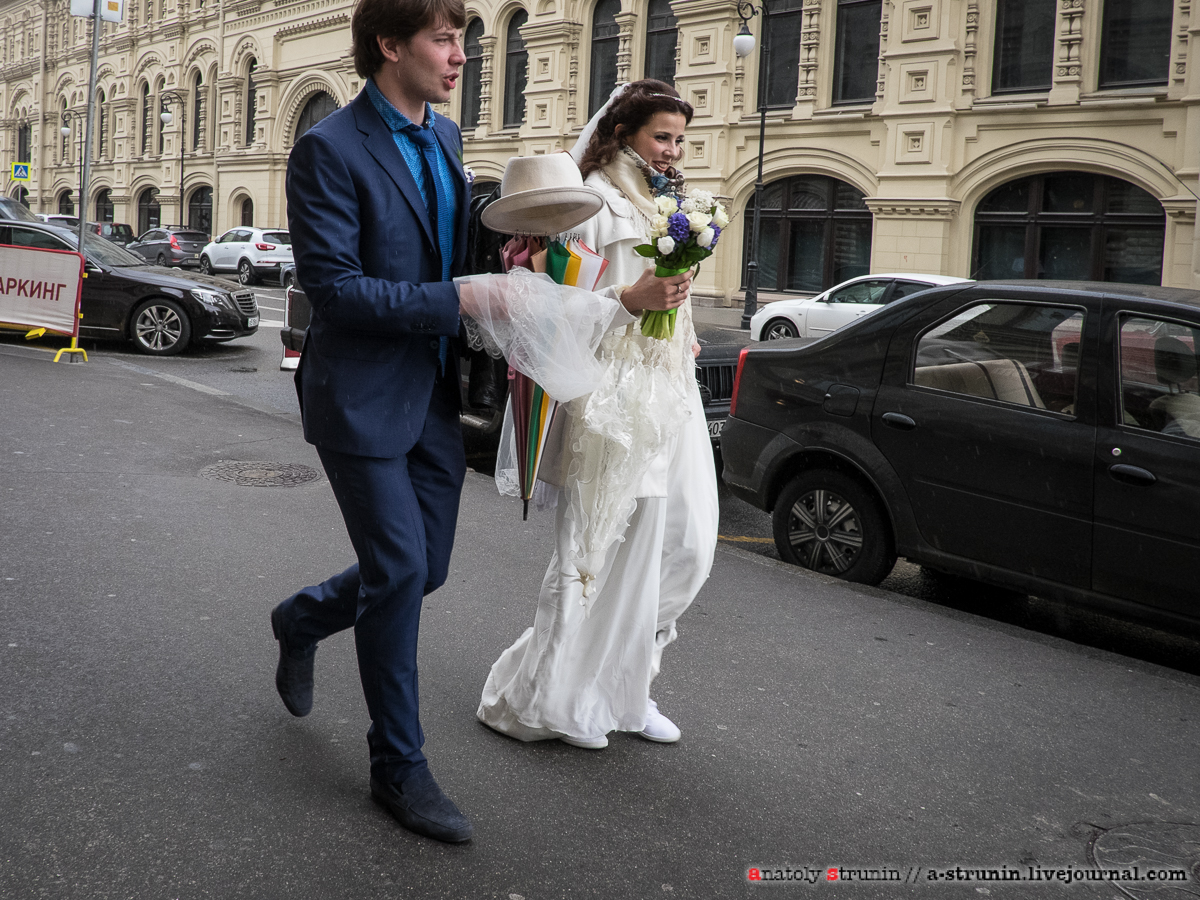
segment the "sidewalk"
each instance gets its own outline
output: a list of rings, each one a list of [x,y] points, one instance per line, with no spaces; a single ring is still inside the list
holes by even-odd
[[[477,827],[474,842],[454,848],[404,832],[369,800],[365,713],[350,633],[330,638],[317,653],[315,711],[303,720],[288,716],[272,687],[276,652],[267,613],[287,593],[339,570],[353,558],[326,480],[263,488],[210,477],[238,462],[256,462],[259,480],[284,471],[296,481],[320,463],[293,420],[93,355],[90,363],[68,367],[17,343],[0,343],[0,667],[1,679],[0,897],[156,898],[543,900],[550,898],[739,898],[762,894],[746,875],[751,867],[1088,866],[1090,857],[1137,859],[1146,823],[1175,823],[1154,848],[1157,862],[1196,861],[1188,836],[1200,819],[1200,679],[888,593],[827,580],[763,558],[721,546],[712,576],[666,654],[654,697],[685,733],[673,746],[615,734],[607,751],[590,753],[553,742],[526,745],[490,732],[473,717],[490,663],[530,624],[551,540],[552,516],[521,514],[483,475],[468,473],[450,579],[425,605],[421,636],[422,718],[432,771]],[[846,898],[1060,897],[1060,885],[840,884]],[[1070,887],[1071,900],[1113,900],[1116,887],[1086,883]],[[793,883],[788,897],[814,889]]]

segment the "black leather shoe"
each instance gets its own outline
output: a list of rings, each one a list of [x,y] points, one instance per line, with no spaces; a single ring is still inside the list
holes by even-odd
[[[270,615],[273,633],[280,646],[280,655],[276,673],[276,687],[288,711],[296,717],[306,716],[312,710],[313,700],[314,662],[316,646],[298,654],[290,650],[284,634],[281,610],[277,606]]]
[[[373,777],[371,781],[371,792],[374,800],[389,811],[403,827],[418,834],[449,843],[458,843],[470,840],[473,834],[473,826],[442,791],[427,768],[423,768],[399,784],[383,782]]]

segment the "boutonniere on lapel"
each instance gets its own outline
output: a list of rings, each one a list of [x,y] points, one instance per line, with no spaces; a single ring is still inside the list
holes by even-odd
[[[471,167],[463,165],[463,170],[468,186],[472,185],[477,175]]]

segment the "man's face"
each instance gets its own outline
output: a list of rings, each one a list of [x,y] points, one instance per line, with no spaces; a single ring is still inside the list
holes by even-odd
[[[449,99],[466,59],[461,43],[462,30],[445,24],[423,28],[408,41],[396,41],[392,44],[397,60],[395,69],[399,88],[406,96],[417,102],[443,103]]]

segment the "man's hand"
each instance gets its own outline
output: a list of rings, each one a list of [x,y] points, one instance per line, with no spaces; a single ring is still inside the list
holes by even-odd
[[[686,300],[691,287],[692,277],[690,270],[682,275],[662,277],[655,277],[653,268],[646,268],[636,283],[630,286],[622,293],[620,301],[627,311],[636,316],[645,310],[669,310],[677,308]]]

